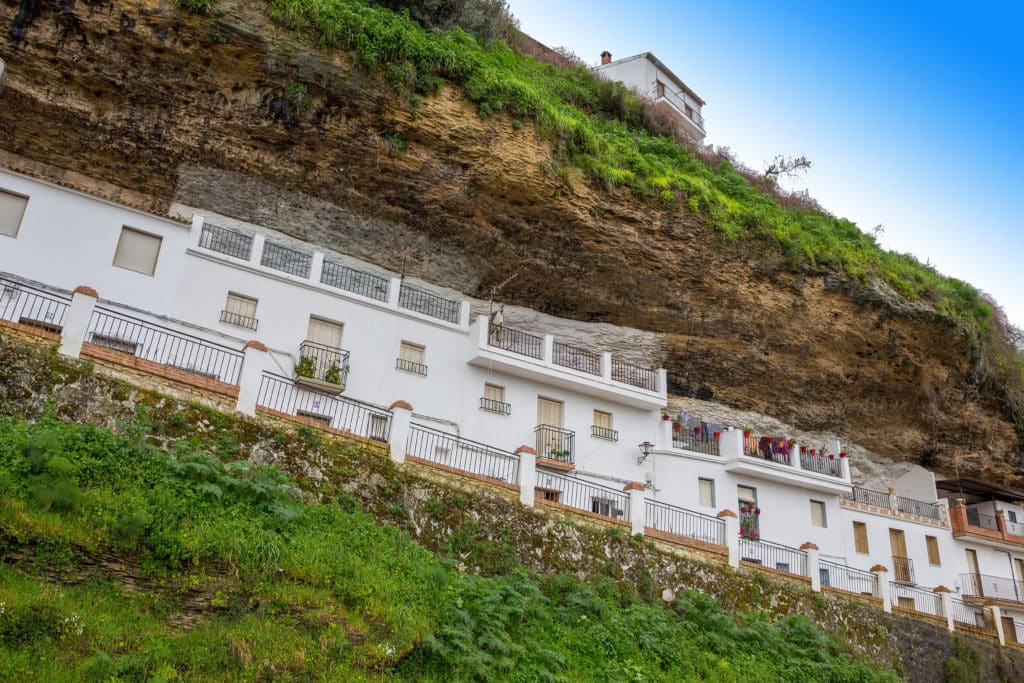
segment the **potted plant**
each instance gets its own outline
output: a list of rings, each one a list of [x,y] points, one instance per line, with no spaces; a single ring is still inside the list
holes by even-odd
[[[298,376],[313,379],[315,374],[316,359],[312,356],[302,356],[298,364],[294,366],[295,374]]]
[[[747,427],[743,429],[743,436],[746,438],[751,436],[752,432],[752,430],[748,427]]]

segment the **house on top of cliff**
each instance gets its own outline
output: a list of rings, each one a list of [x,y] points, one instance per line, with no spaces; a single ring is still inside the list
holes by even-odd
[[[605,50],[601,55],[601,64],[594,70],[601,76],[613,81],[619,81],[654,102],[667,105],[678,117],[681,132],[700,143],[706,136],[702,111],[705,102],[661,61],[649,51],[613,62],[611,53]]]

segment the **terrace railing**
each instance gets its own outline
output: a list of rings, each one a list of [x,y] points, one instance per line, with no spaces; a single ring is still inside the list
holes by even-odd
[[[994,515],[989,515],[981,513],[975,508],[968,507],[966,510],[967,524],[994,531],[999,531],[997,519]]]
[[[312,255],[272,242],[268,241],[264,243],[261,265],[304,278],[309,278],[312,262]]]
[[[711,455],[720,455],[719,444],[719,440],[714,438],[713,435],[696,434],[683,425],[679,430],[673,430],[672,444],[674,448],[688,450]]]
[[[510,403],[481,397],[480,402],[480,409],[505,415],[509,415],[511,411],[511,407]]]
[[[751,540],[744,538],[739,538],[739,545],[740,560],[800,576],[807,576],[807,552],[784,545],[764,540]]]
[[[891,604],[895,607],[902,609],[907,609],[935,616],[944,616],[941,596],[937,593],[896,582],[890,582],[890,592]]]
[[[512,453],[454,435],[442,432],[414,423],[410,428],[406,451],[408,455],[413,456],[450,468],[470,473],[506,483],[517,484],[519,475],[519,458]]]
[[[891,509],[890,493],[856,487],[853,487],[852,492],[842,494],[843,499],[873,506],[885,509]]]
[[[618,431],[610,428],[602,427],[593,424],[592,429],[592,436],[594,437],[611,441],[618,441],[619,437]]]
[[[951,597],[953,619],[956,623],[978,628],[986,628],[985,618],[983,608],[980,606],[968,604],[960,599]]]
[[[258,405],[276,412],[308,418],[329,427],[372,440],[386,442],[390,433],[392,414],[388,410],[346,397],[328,395],[296,386],[293,380],[273,373],[264,372],[257,400]]]
[[[428,375],[428,365],[419,362],[401,358],[396,358],[396,368],[403,371],[424,376]]]
[[[0,318],[59,334],[62,328],[69,304],[68,298],[23,284],[8,280],[0,280]]]
[[[153,362],[170,366],[233,385],[238,383],[244,356],[242,352],[217,343],[207,341],[149,322],[107,309],[95,307],[90,321],[86,341]]]
[[[552,362],[557,365],[597,376],[601,376],[601,354],[554,341]]]
[[[221,311],[220,321],[226,323],[254,330],[258,330],[258,320],[256,317],[248,316],[238,313],[226,310]]]
[[[911,514],[936,520],[942,520],[941,510],[941,506],[936,503],[930,503],[901,496],[897,496],[897,507],[900,512]]]
[[[537,471],[537,499],[556,503],[613,519],[626,521],[630,520],[629,496],[623,491],[555,473]]]
[[[544,338],[540,336],[521,331],[502,325],[498,326],[490,325],[488,332],[488,345],[521,355],[540,360],[544,359]]]
[[[574,460],[574,439],[575,435],[573,431],[548,425],[539,425],[535,429],[537,456],[552,460],[572,464]]]
[[[336,385],[342,388],[346,386],[349,369],[349,351],[307,340],[300,345],[299,355],[300,359],[299,368],[313,374],[307,378]],[[305,362],[307,358],[312,360]]]
[[[403,282],[400,289],[399,298],[399,307],[417,312],[452,323],[459,323],[461,302],[442,297],[420,288],[415,287]]]
[[[897,582],[908,583],[915,583],[915,574],[913,561],[911,558],[899,556],[892,556],[893,566],[893,580]]]
[[[386,302],[388,298],[389,279],[351,268],[335,261],[325,259],[321,273],[321,283],[333,287],[347,291],[379,301]]]
[[[819,570],[821,585],[857,594],[875,596],[877,595],[877,580],[875,575],[870,572],[825,560],[819,560]]]
[[[652,529],[673,535],[717,545],[726,545],[726,540],[725,536],[726,528],[724,521],[716,518],[659,501],[649,499],[645,501],[646,526]]]
[[[204,222],[200,235],[199,243],[200,247],[240,259],[248,261],[251,257],[254,238],[238,231],[210,224]]]
[[[1024,536],[1024,524],[1014,521],[1004,519],[1005,533],[1020,536]]]
[[[961,575],[961,591],[963,595],[998,599],[1019,602],[1024,602],[1024,584],[1014,579],[1005,577],[969,573]]]
[[[802,453],[800,456],[801,468],[804,470],[835,477],[842,478],[842,458],[835,456],[834,459],[828,456],[816,455],[812,455],[808,453]]]
[[[651,391],[657,391],[657,371],[626,363],[613,358],[611,365],[611,380],[618,381],[633,386]]]

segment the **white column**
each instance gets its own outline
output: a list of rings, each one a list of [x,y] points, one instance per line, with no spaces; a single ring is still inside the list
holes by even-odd
[[[258,341],[248,341],[244,348],[244,358],[239,377],[239,392],[236,404],[236,410],[246,415],[254,415],[256,411],[256,405],[266,363],[267,347]]]
[[[606,381],[611,381],[612,375],[612,356],[611,352],[601,352],[600,366],[602,379]]]
[[[76,359],[80,356],[82,345],[87,335],[93,311],[98,299],[97,291],[85,286],[78,286],[74,292],[62,327],[59,353]]]
[[[318,284],[320,283],[325,258],[324,253],[315,250],[312,256],[310,275],[310,279],[313,283]]]
[[[821,592],[820,567],[820,555],[818,546],[810,542],[806,542],[800,546],[800,549],[805,551],[807,555],[807,569],[808,575],[811,581],[811,588],[813,592]]]
[[[875,575],[876,581],[876,597],[882,598],[883,611],[886,613],[892,613],[892,607],[889,580],[889,572],[887,568],[881,565],[876,565],[869,570]]]
[[[1006,645],[1006,636],[1003,627],[1001,616],[1001,608],[996,605],[985,605],[984,608],[986,619],[991,625],[996,632],[1000,645]]]
[[[847,482],[852,482],[852,477],[850,465],[848,457],[840,457],[842,478]]]
[[[898,511],[898,498],[896,490],[892,487],[888,487],[889,501],[891,511]]]
[[[673,434],[673,424],[671,420],[666,420],[661,417],[658,418],[659,423],[655,447],[659,450],[666,450],[672,447],[673,442],[672,438]]]
[[[955,627],[953,613],[952,599],[949,589],[944,586],[940,585],[933,590],[934,593],[938,594],[941,600],[942,612],[946,619],[947,625],[947,630],[951,632],[955,632]]]
[[[516,449],[515,452],[519,457],[519,478],[518,483],[520,490],[520,501],[524,506],[533,507],[535,500],[535,489],[537,484],[536,469],[536,450],[529,446],[523,445]]]
[[[471,305],[470,300],[462,299],[460,305],[459,325],[465,327],[469,326],[471,318]]]
[[[667,371],[664,367],[657,370],[657,382],[656,386],[659,394],[662,398],[667,398]]]
[[[549,335],[545,334],[543,338],[543,360],[545,364],[553,364],[553,335]]]
[[[734,429],[730,429],[720,434],[719,443],[720,455],[724,458],[738,458],[743,456],[743,438],[742,431]]]
[[[202,233],[202,228],[205,222],[205,217],[198,214],[193,214],[190,231],[189,240],[191,245],[198,246],[200,242]]]
[[[392,412],[391,428],[388,440],[391,460],[397,464],[405,463],[406,452],[413,408],[407,401],[397,400],[389,408]]]
[[[253,237],[253,243],[251,257],[251,262],[257,264],[257,265],[261,263],[265,242],[265,236],[261,234],[255,234]]]
[[[646,489],[641,483],[635,482],[631,482],[625,486],[625,490],[629,495],[631,534],[634,536],[643,534],[646,523]]]
[[[790,466],[798,470],[802,470],[800,447],[798,443],[792,443],[790,449]]]
[[[739,568],[740,553],[739,548],[739,519],[735,512],[728,509],[724,509],[718,513],[717,518],[721,519],[725,524],[725,543],[728,549],[728,565],[734,568]]]
[[[401,285],[402,281],[401,278],[391,278],[390,280],[388,292],[388,306],[395,309],[399,308],[399,301]]]

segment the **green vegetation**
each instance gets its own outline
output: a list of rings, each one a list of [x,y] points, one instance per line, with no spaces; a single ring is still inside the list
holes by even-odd
[[[608,582],[582,583],[570,576],[532,577],[493,549],[508,573],[488,578],[457,573],[452,561],[427,552],[399,530],[383,526],[358,510],[352,495],[317,502],[278,470],[216,455],[238,439],[221,427],[174,443],[166,453],[152,445],[155,427],[144,411],[118,435],[98,427],[0,418],[0,573],[0,679],[61,681],[282,680],[463,680],[870,681],[895,680],[895,676],[854,661],[802,616],[771,622],[761,613],[734,620],[707,597],[686,593],[668,608],[649,596]],[[453,535],[452,545],[476,544],[469,529]]]

